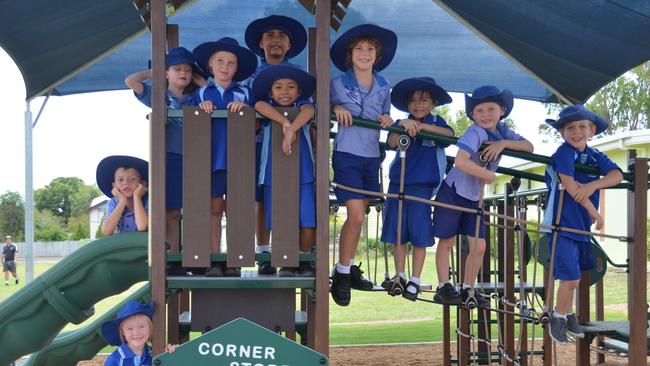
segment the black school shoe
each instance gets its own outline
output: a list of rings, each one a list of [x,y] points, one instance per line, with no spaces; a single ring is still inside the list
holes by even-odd
[[[449,305],[458,306],[464,303],[463,299],[453,285],[449,283],[445,283],[443,286],[439,286],[436,290],[436,292],[433,298],[434,302],[445,305]]]
[[[277,268],[272,266],[270,262],[264,261],[259,261],[258,264],[258,274],[267,275],[272,275],[277,273]],[[271,253],[269,252],[262,252],[265,253]]]
[[[223,271],[223,275],[226,277],[240,277],[241,275],[241,267],[228,267]]]
[[[216,264],[212,266],[205,271],[205,276],[208,277],[222,277],[224,276],[225,264],[221,263],[216,263]]]
[[[314,277],[315,275],[315,270],[313,267],[311,262],[300,262],[297,273],[298,276],[305,277]]]
[[[578,322],[575,314],[569,314],[567,315],[566,324],[566,332],[570,335],[576,338],[584,338],[585,334]]]
[[[330,290],[333,299],[336,304],[340,306],[348,306],[350,302],[351,298],[351,274],[340,274],[335,268],[332,278],[332,284]]]
[[[294,267],[281,267],[278,273],[278,276],[281,277],[295,277],[298,271],[298,268]]]
[[[550,329],[549,333],[552,339],[557,343],[564,344],[568,343],[568,338],[566,333],[567,331],[567,319],[561,318],[556,315],[555,311],[551,314],[550,321]]]
[[[411,281],[409,281],[404,287],[404,291],[402,295],[402,297],[406,298],[408,300],[415,302],[419,293],[421,293],[420,286],[417,284]],[[413,286],[416,290],[415,292],[411,292],[407,289],[411,286]]]
[[[370,281],[366,280],[363,276],[363,272],[360,268],[361,262],[359,266],[353,264],[350,268],[351,280],[351,288],[362,291],[372,291],[375,285]]]
[[[490,305],[490,301],[486,298],[485,297],[481,291],[477,289],[474,289],[474,297],[476,300],[477,308],[482,309],[488,308]],[[466,304],[467,300],[469,297],[470,288],[466,288],[462,290],[461,289],[460,295],[462,299],[463,304]]]

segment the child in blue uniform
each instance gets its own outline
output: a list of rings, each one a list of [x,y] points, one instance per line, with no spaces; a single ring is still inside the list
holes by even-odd
[[[383,128],[391,126],[393,121],[389,115],[391,105],[390,100],[390,83],[378,73],[389,65],[396,51],[397,37],[395,33],[387,29],[371,24],[363,24],[350,29],[340,36],[331,47],[330,55],[334,65],[345,73],[331,80],[331,104],[338,123],[338,131],[334,141],[332,161],[335,182],[355,188],[381,192],[378,174],[380,164],[379,131],[352,125],[352,116],[372,120],[377,120]],[[337,199],[345,203],[347,216],[340,233],[339,261],[333,270],[331,291],[334,301],[341,306],[348,306],[351,297],[350,288],[365,290],[372,290],[373,284],[362,277],[359,267],[354,265],[353,259],[356,252],[368,202],[368,196],[335,188]]]
[[[278,123],[282,125],[284,136],[282,147],[283,152],[288,155],[294,153],[300,153],[300,241],[299,245],[301,253],[310,253],[316,225],[314,180],[314,164],[311,152],[311,141],[308,122],[314,117],[314,106],[308,101],[314,91],[316,82],[314,78],[305,71],[290,65],[273,65],[262,71],[257,77],[253,85],[253,94],[256,101],[255,109],[270,120],[264,123],[264,135],[259,182],[264,188],[264,206],[266,210],[266,227],[271,231],[272,175],[272,168],[271,123]],[[301,262],[298,268],[282,267],[278,274],[283,277],[291,277],[297,275],[310,277],[315,275],[310,262]],[[298,107],[300,111],[294,121],[290,121],[275,109],[274,106],[289,107]],[[300,151],[294,152],[292,148],[293,143],[298,137],[300,141]]]
[[[110,200],[102,224],[102,232],[105,237],[117,233],[146,231],[148,227],[148,202],[147,195],[148,163],[141,159],[129,156],[110,156],[105,158],[98,164],[96,172],[96,180],[99,188]]]
[[[501,120],[506,118],[513,109],[513,97],[510,91],[505,89],[501,92],[496,86],[483,86],[474,90],[471,97],[466,94],[466,115],[475,123],[457,140],[458,151],[454,162],[454,166],[445,179],[436,197],[436,201],[474,209],[478,208],[480,195],[484,183],[492,183],[496,178],[494,172],[497,168],[502,150],[506,149],[533,152],[533,145],[510,129]],[[477,215],[462,212],[457,210],[436,206],[434,210],[433,221],[434,236],[440,238],[439,246],[436,252],[436,264],[439,284],[433,301],[448,305],[460,305],[466,302],[469,296],[469,290],[473,287],[482,263],[485,246],[483,217],[480,218],[479,233],[476,233]],[[457,234],[465,234],[469,242],[470,251],[466,261],[462,287],[459,293],[449,281],[449,255]],[[474,294],[479,308],[485,308],[490,304],[477,289]],[[488,145],[485,149],[480,150],[482,144]]]
[[[167,240],[171,243],[178,244],[180,239],[180,209],[182,205],[182,182],[183,118],[169,118],[166,125],[166,234]],[[167,99],[168,107],[174,109],[181,109],[186,105],[191,105],[192,97],[197,86],[204,85],[205,81],[194,66],[194,59],[191,52],[182,47],[169,49],[165,59],[167,86]],[[146,70],[129,75],[125,80],[125,84],[134,91],[136,98],[146,106],[151,107],[152,92],[151,87],[146,81],[152,78],[151,70]]]
[[[453,101],[445,90],[436,84],[434,79],[427,77],[405,79],[395,85],[391,93],[392,104],[398,109],[409,113],[409,118],[397,121],[395,125],[404,127],[411,140],[405,153],[404,194],[430,199],[436,192],[444,176],[446,165],[446,158],[443,146],[430,140],[424,140],[415,136],[420,130],[453,137],[454,132],[441,117],[430,114],[436,106],[447,104]],[[394,244],[394,256],[396,269],[401,285],[405,289],[402,296],[414,302],[420,290],[420,278],[426,255],[426,248],[434,245],[432,226],[431,206],[425,203],[403,200],[400,236],[400,243],[397,243],[398,207],[398,200],[390,197],[386,202],[381,241]],[[389,175],[390,183],[388,193],[400,193],[401,159],[398,152],[390,167]],[[405,274],[406,242],[413,244],[413,272],[407,284]],[[387,143],[390,148],[397,148],[399,134],[389,133]]]
[[[153,314],[153,306],[150,304],[142,304],[131,299],[119,312],[116,318],[102,324],[101,329],[101,334],[109,345],[120,346],[108,356],[104,362],[104,366],[152,366],[152,356],[150,346],[146,343],[150,340],[152,329],[152,323],[151,318]],[[177,345],[166,345],[165,352],[175,352],[176,346]]]
[[[555,225],[560,198],[559,183],[565,188],[559,222],[559,226],[589,231],[593,220],[598,231],[602,226],[604,221],[598,212],[599,200],[599,189],[613,186],[622,181],[623,177],[619,167],[604,154],[597,150],[587,146],[588,139],[606,130],[609,122],[579,104],[562,109],[557,120],[546,120],[547,123],[558,130],[565,141],[551,157],[551,165],[547,168],[545,176],[548,189],[548,206],[545,212],[543,223],[549,225]],[[574,292],[580,283],[581,271],[591,270],[595,264],[589,236],[561,231],[557,235],[553,277],[561,281],[557,293],[555,309],[551,317],[551,336],[556,342],[564,343],[568,341],[567,334],[577,337],[585,337],[572,311]],[[575,171],[575,163],[597,167],[602,176]],[[552,246],[552,235],[549,235],[549,254]]]
[[[201,67],[210,73],[213,78],[210,84],[197,90],[192,101],[192,105],[198,105],[200,109],[207,113],[212,113],[215,109],[223,110],[227,109],[234,112],[239,111],[251,102],[249,89],[236,83],[250,76],[257,66],[257,59],[251,51],[238,45],[236,39],[225,37],[215,42],[207,42],[200,45],[193,50],[195,58]],[[212,158],[211,207],[211,249],[213,253],[220,253],[221,229],[221,221],[225,207],[225,203],[227,176],[227,118],[212,118],[212,135],[211,154]],[[240,276],[240,268],[227,268],[222,264],[212,267],[206,272],[206,276],[218,277],[223,276]]]
[[[260,57],[260,62],[255,72],[242,83],[252,89],[253,83],[258,74],[271,65],[285,64],[299,67],[290,63],[289,59],[300,54],[306,46],[307,34],[303,25],[293,18],[277,15],[271,15],[264,18],[257,19],[249,24],[245,32],[245,40],[249,49]],[[271,252],[270,241],[270,232],[266,227],[263,187],[259,183],[256,187],[256,234],[257,242],[256,253],[267,253]],[[259,131],[256,136],[256,177],[259,176],[263,138],[263,130],[260,125]],[[277,270],[268,261],[259,261],[257,271],[261,274],[275,274]]]

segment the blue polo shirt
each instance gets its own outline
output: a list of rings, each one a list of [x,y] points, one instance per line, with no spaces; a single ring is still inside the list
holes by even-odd
[[[183,118],[168,118],[166,126],[166,148],[167,152],[179,154],[183,153]],[[178,98],[168,90],[167,93],[167,106],[171,109],[181,109],[186,105],[192,105],[192,94],[184,94],[182,98]],[[140,96],[134,92],[135,97],[142,103],[151,109],[152,101],[151,103],[152,95],[151,86],[143,82],[143,92]]]
[[[310,133],[309,128],[309,123],[306,123],[301,129],[299,134],[300,142],[300,184],[309,183],[313,182],[315,178],[314,171],[314,166]],[[271,123],[276,123],[269,120],[268,118],[263,121],[263,141],[260,168],[259,184],[264,185],[271,186],[272,182],[272,148],[271,144],[272,128]],[[305,104],[310,104],[309,100],[300,99],[292,106],[298,108]],[[273,107],[278,105],[272,100],[267,100]]]
[[[405,166],[405,176],[404,181],[405,185],[424,184],[438,186],[444,176],[446,165],[446,158],[444,150],[445,146],[439,144],[431,140],[426,140],[419,137],[410,137],[410,144],[406,151]],[[391,182],[399,184],[400,179],[401,165],[399,154],[398,152],[391,163],[389,171],[389,178]],[[422,123],[439,127],[448,128],[453,131],[442,117],[430,115],[424,119]],[[399,119],[393,126],[399,126]],[[408,119],[414,119],[410,114]]]
[[[122,344],[122,345],[110,354],[106,359],[103,366],[152,366],[152,358],[150,350],[148,346],[145,346],[141,355],[142,356],[136,356],[126,344]]]
[[[503,122],[498,122],[495,131],[491,131],[484,129],[476,124],[472,124],[462,136],[458,140],[456,144],[458,148],[467,151],[470,155],[471,160],[479,165],[478,154],[479,149],[484,142],[489,141],[512,140],[520,141],[525,139],[516,133]],[[455,187],[456,193],[465,198],[474,201],[478,201],[480,188],[480,179],[472,175],[466,173],[454,166],[445,179],[445,183],[451,187]],[[500,157],[489,163],[485,168],[494,172],[498,168]]]
[[[203,101],[211,100],[217,110],[226,110],[227,106],[230,102],[237,101],[251,105],[250,92],[248,88],[233,82],[224,90],[220,85],[212,83],[197,90],[192,100],[192,105],[198,105]],[[227,170],[227,118],[212,118],[211,142],[212,171],[223,170]]]
[[[368,91],[358,85],[353,69],[349,70],[343,74],[332,79],[330,83],[331,93],[331,105],[340,105],[346,108],[353,116],[371,120],[376,120],[381,114],[389,114],[391,106],[390,97],[390,84],[387,79],[373,71],[374,79],[372,88]],[[356,126],[343,126],[339,124],[337,134],[334,140],[334,151],[346,152],[363,157],[380,157],[379,144],[380,130]]]
[[[138,232],[135,220],[135,211],[129,211],[126,207],[121,216],[116,229],[115,233]],[[108,202],[105,216],[107,217],[114,211],[117,206],[119,202],[114,196]],[[148,195],[146,195],[142,198],[145,211],[148,211]]]
[[[543,223],[549,225],[554,225],[557,217],[557,208],[559,204],[559,179],[558,174],[572,176],[577,183],[584,184],[597,180],[602,176],[613,170],[621,169],[603,153],[587,146],[583,152],[576,149],[569,144],[564,142],[551,157],[551,165],[547,167],[545,175],[548,192],[548,204],[545,213]],[[560,220],[560,226],[573,228],[586,231],[590,230],[592,222],[587,209],[575,200],[565,191]],[[580,163],[598,168],[600,175],[586,173],[575,170],[574,163]],[[590,241],[590,236],[560,231],[559,235],[580,241]],[[597,190],[588,198],[597,210],[599,206],[599,190]]]

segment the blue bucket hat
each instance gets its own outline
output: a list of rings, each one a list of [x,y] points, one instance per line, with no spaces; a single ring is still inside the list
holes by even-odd
[[[437,103],[438,106],[447,104],[452,102],[452,99],[446,91],[436,83],[434,79],[429,77],[420,77],[416,78],[410,78],[401,81],[394,86],[391,92],[391,102],[395,108],[408,113],[408,100],[411,93],[418,90],[428,92]]]
[[[545,120],[547,124],[556,129],[559,130],[567,123],[580,120],[590,120],[596,125],[596,135],[601,133],[608,129],[609,123],[607,120],[592,112],[587,109],[581,104],[577,104],[564,108],[559,114],[557,120],[549,119]]]
[[[109,156],[101,160],[97,167],[96,174],[96,180],[99,188],[107,197],[112,198],[112,184],[114,181],[114,175],[116,170],[121,167],[137,169],[143,181],[148,181],[148,162],[142,159],[130,156],[116,155]]]
[[[308,73],[298,67],[284,64],[272,65],[264,69],[254,80],[252,90],[255,100],[259,101],[268,100],[269,91],[274,82],[280,79],[289,79],[295,81],[300,89],[301,93],[301,98],[308,98],[312,96],[316,85],[316,79]]]
[[[466,116],[472,120],[471,114],[475,106],[487,102],[493,102],[498,104],[506,109],[505,113],[501,118],[501,120],[506,118],[511,113],[514,103],[513,96],[510,90],[504,88],[501,92],[496,86],[490,85],[486,85],[475,89],[473,92],[471,97],[465,93]]]
[[[215,53],[221,51],[229,52],[235,54],[238,60],[238,66],[237,71],[232,78],[236,81],[241,81],[247,78],[256,70],[258,61],[256,56],[249,50],[243,47],[241,47],[235,39],[230,37],[224,37],[214,42],[205,42],[196,47],[193,51],[193,55],[200,67],[211,75],[209,64],[210,57]]]
[[[143,304],[135,300],[131,300],[125,304],[123,308],[120,309],[116,318],[106,322],[101,325],[101,332],[104,339],[111,345],[118,346],[122,344],[122,340],[120,336],[120,325],[122,321],[131,316],[139,314],[143,314],[151,318],[153,314],[153,304]]]
[[[382,46],[382,54],[380,59],[375,66],[376,71],[380,71],[386,68],[391,62],[395,54],[397,45],[397,36],[393,31],[373,24],[362,24],[349,29],[344,33],[335,41],[330,50],[330,57],[335,66],[342,71],[347,71],[346,60],[347,48],[350,43],[359,37],[370,36],[376,38]]]
[[[178,48],[173,48],[168,51],[165,58],[165,64],[166,68],[176,65],[183,64],[189,64],[192,68],[192,72],[200,75],[204,78],[207,78],[208,75],[195,63],[194,57],[190,51],[183,47],[176,47]],[[151,69],[151,60],[149,60],[147,66],[148,69]]]
[[[245,41],[249,49],[260,57],[265,58],[265,52],[259,45],[262,35],[267,31],[276,29],[280,30],[288,35],[291,43],[291,47],[286,53],[285,58],[288,59],[298,55],[304,50],[307,42],[307,34],[303,25],[295,19],[289,17],[277,15],[271,15],[264,18],[256,19],[247,26],[245,33]]]

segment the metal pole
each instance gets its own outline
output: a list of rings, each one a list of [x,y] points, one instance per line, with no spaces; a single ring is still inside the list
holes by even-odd
[[[25,246],[24,255],[26,273],[25,283],[31,282],[34,276],[33,265],[34,224],[34,206],[33,183],[33,150],[32,145],[33,141],[32,116],[30,108],[30,102],[27,100],[24,118],[25,134],[25,195],[24,218]]]

